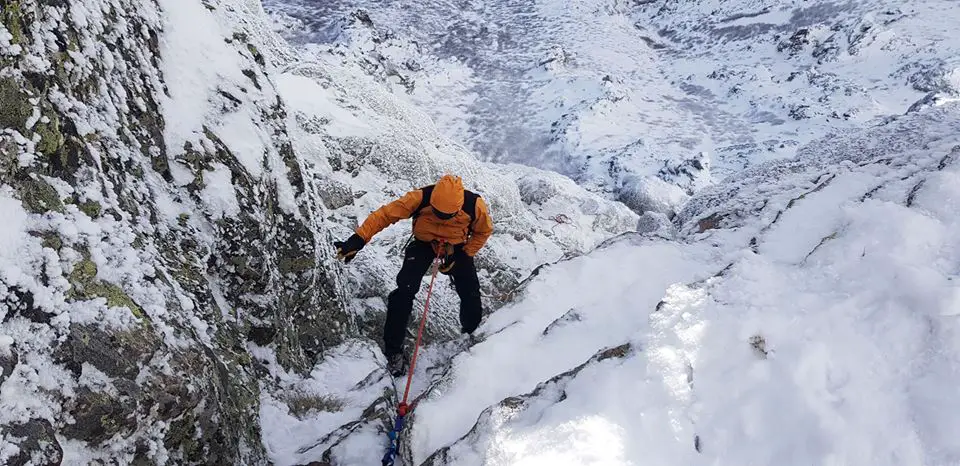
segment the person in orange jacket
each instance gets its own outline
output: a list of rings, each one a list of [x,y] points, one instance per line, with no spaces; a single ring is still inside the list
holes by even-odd
[[[400,198],[381,207],[369,215],[350,238],[342,242],[334,242],[339,257],[347,264],[380,231],[402,219],[413,218],[413,240],[406,249],[403,264],[396,278],[397,286],[388,296],[387,313],[383,337],[389,372],[395,377],[405,375],[407,358],[403,350],[403,343],[415,296],[419,290],[422,279],[437,256],[444,256],[439,271],[451,276],[461,302],[459,315],[462,333],[472,334],[480,324],[482,314],[480,288],[474,257],[493,233],[493,224],[486,205],[480,196],[465,189],[459,176],[445,175],[436,184],[410,191]]]

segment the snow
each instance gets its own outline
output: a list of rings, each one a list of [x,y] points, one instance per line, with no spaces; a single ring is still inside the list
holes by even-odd
[[[384,372],[378,348],[368,342],[350,341],[330,350],[322,362],[315,366],[307,379],[284,373],[278,373],[277,366],[272,366],[273,373],[284,381],[281,395],[333,400],[343,406],[339,409],[309,413],[305,417],[299,418],[291,412],[285,401],[267,393],[262,394],[260,412],[265,444],[273,462],[279,466],[295,465],[310,461],[311,455],[321,451],[328,446],[319,440],[341,426],[359,419],[366,408],[391,385]],[[351,438],[349,442],[361,442],[367,446],[383,437],[377,432],[361,438]],[[273,356],[263,350],[258,350],[261,359],[271,360]],[[382,456],[382,452],[372,449],[376,454]],[[370,449],[365,449],[364,455],[371,453]],[[374,376],[373,383],[366,384]],[[345,446],[348,453],[352,449]]]
[[[172,161],[169,165],[170,171],[175,183],[179,186],[185,186],[193,181],[193,175],[187,167],[176,161]]]
[[[799,263],[805,259],[807,252],[812,251],[823,239],[835,234],[846,227],[841,211],[830,208],[836,199],[830,196],[849,197],[867,191],[873,187],[876,179],[868,174],[858,173],[845,173],[840,175],[823,190],[825,195],[798,204],[784,213],[759,246],[760,251],[773,259],[789,263]],[[809,218],[818,217],[818,222],[810,222]],[[859,207],[852,204],[851,208]]]
[[[263,123],[255,120],[253,115],[249,114],[246,109],[228,114],[222,117],[216,131],[221,140],[228,141],[233,153],[251,175],[256,178],[260,177],[264,170],[264,159],[270,150],[270,138],[264,134]]]
[[[63,393],[67,396],[72,396],[74,384],[73,379],[65,369],[54,364],[49,357],[35,354],[44,345],[49,345],[56,332],[52,329],[39,329],[21,321],[12,321],[4,327],[4,332],[15,340],[20,357],[20,362],[13,373],[3,384],[3,389],[0,393],[0,405],[4,408],[0,416],[0,423],[7,424],[25,421],[37,417],[51,419],[58,408],[53,403],[53,393]]]
[[[10,356],[11,352],[11,348],[14,343],[13,338],[7,335],[0,335],[0,354],[6,356]]]
[[[449,447],[444,464],[855,464],[860,465],[953,464],[960,460],[960,443],[948,434],[960,427],[953,413],[960,405],[946,388],[960,383],[956,279],[960,248],[954,232],[960,215],[955,178],[960,168],[954,147],[959,141],[955,134],[925,146],[908,146],[889,161],[879,157],[872,164],[843,164],[831,182],[800,197],[791,191],[767,192],[771,204],[784,206],[783,199],[796,199],[777,218],[753,217],[741,228],[759,234],[756,247],[720,231],[721,244],[699,234],[699,241],[623,240],[590,255],[553,266],[534,281],[519,302],[492,315],[479,330],[488,338],[453,359],[451,378],[419,404],[411,434],[416,465],[443,447]],[[588,359],[595,351],[629,341],[635,350],[623,359],[594,363],[566,380],[542,383]],[[510,396],[532,396],[529,402],[513,409],[496,403]],[[727,201],[735,205],[751,198],[743,192]],[[928,120],[930,135],[945,128]],[[840,150],[849,147],[846,139],[833,140]],[[916,191],[908,208],[903,194]],[[578,318],[560,319],[573,308]]]
[[[28,221],[28,217],[19,200],[12,197],[12,193],[7,189],[0,188],[0,215],[4,220],[0,225],[0,264],[3,264],[2,273],[6,279],[15,274],[15,269],[7,269],[15,266],[22,252],[21,247],[25,240]]]
[[[953,31],[958,4],[944,0],[906,4],[895,0],[868,0],[815,4],[803,1],[756,1],[626,2],[609,0],[453,3],[439,0],[409,4],[363,0],[316,2],[305,0],[266,0],[265,7],[280,23],[279,30],[308,50],[323,49],[354,57],[399,97],[427,112],[445,133],[477,152],[484,160],[518,163],[559,171],[593,189],[616,194],[629,176],[661,176],[660,169],[702,152],[714,159],[714,181],[765,161],[791,157],[798,147],[836,130],[870,124],[888,116],[901,114],[931,91],[946,99],[957,95],[955,73],[960,45]],[[802,29],[808,33],[794,48],[781,46]],[[373,25],[350,15],[362,8]]]
[[[239,55],[223,41],[224,34],[220,32],[220,27],[215,18],[200,2],[182,2],[175,0],[162,0],[159,4],[163,11],[164,32],[160,40],[161,54],[164,58],[161,70],[169,95],[161,104],[165,124],[164,135],[168,149],[175,153],[182,151],[186,142],[197,143],[202,127],[213,114],[211,99],[222,78],[241,83],[245,79],[238,73],[242,67],[239,63]]]
[[[240,213],[240,207],[232,181],[230,168],[222,164],[214,164],[211,171],[204,172],[204,188],[201,192],[201,196],[207,206],[211,211],[213,218],[233,217]]]
[[[330,36],[295,51],[249,22],[261,21],[258,2],[162,2],[161,69],[167,94],[159,93],[173,186],[147,170],[143,190],[113,184],[130,180],[102,169],[108,156],[148,168],[139,147],[110,148],[127,105],[122,81],[111,79],[99,90],[119,100],[85,103],[52,89],[50,98],[101,146],[91,155],[101,163],[77,172],[77,187],[46,177],[62,199],[96,200],[107,214],[90,217],[69,201],[61,211],[28,215],[9,186],[0,186],[0,274],[3,287],[29,290],[51,324],[3,316],[0,355],[18,354],[19,363],[0,391],[0,424],[43,418],[61,427],[78,386],[117,394],[110,377],[86,362],[78,379],[54,362],[51,352],[75,323],[125,329],[139,320],[102,299],[70,299],[66,275],[88,257],[98,267],[95,279],[120,287],[142,308],[166,347],[218,346],[261,316],[245,315],[205,259],[220,253],[215,220],[241,215],[250,198],[275,189],[281,210],[306,218],[318,244],[343,237],[371,210],[446,171],[456,171],[488,200],[498,229],[479,258],[484,292],[507,290],[509,304],[485,318],[475,345],[444,332],[456,326],[456,298],[443,277],[412,389],[419,402],[403,439],[415,462],[462,465],[806,464],[960,464],[956,387],[960,381],[960,151],[956,97],[960,83],[953,3],[939,0],[916,5],[874,0],[812,6],[802,2],[696,0],[684,4],[585,0],[518,2],[309,2],[287,1],[319,19],[299,33]],[[329,451],[336,464],[376,464],[385,449],[384,419],[397,401],[397,381],[386,376],[378,346],[364,334],[325,351],[306,376],[282,369],[274,350],[245,342],[258,374],[260,432],[272,464],[307,464]],[[331,273],[351,314],[376,328],[410,224],[385,230],[349,267]],[[126,459],[141,440],[159,464],[169,460],[161,422],[99,447],[63,438],[64,463]],[[76,65],[89,72],[98,62],[108,74],[131,64],[92,39],[104,27],[107,4],[73,2],[68,13],[84,31]],[[203,303],[164,267],[154,237],[176,236],[205,282],[200,286],[230,321],[209,320]],[[128,225],[124,201],[145,199],[163,222]],[[234,33],[241,22],[270,65],[254,68],[248,49]],[[340,20],[355,5],[372,6],[373,27]],[[12,134],[26,169],[37,136]],[[198,165],[184,149],[188,143],[214,156]],[[145,371],[174,374],[162,353]],[[33,234],[48,231],[64,242],[56,251]],[[20,53],[4,28],[0,38],[3,54]],[[289,141],[295,150],[292,162],[281,158],[278,148]],[[778,47],[803,28],[808,42]],[[295,190],[288,177],[296,168],[306,181]],[[0,460],[14,454],[7,438],[0,442]],[[935,106],[904,111],[932,94]],[[633,228],[641,211],[645,234],[624,233]],[[601,359],[606,350],[626,344],[625,353]],[[572,179],[526,166],[548,167],[577,177]],[[144,82],[160,83],[161,73],[144,74]],[[22,63],[48,68],[41,56]]]
[[[329,120],[332,124],[328,127],[329,135],[336,137],[342,137],[361,136],[369,134],[375,130],[372,126],[349,112],[339,111],[340,106],[333,101],[334,97],[320,83],[305,76],[300,76],[289,74],[280,74],[275,79],[279,94],[290,96],[287,102],[291,109],[297,111]]]
[[[911,392],[928,390],[926,376],[938,379],[954,371],[948,367],[935,367],[940,358],[956,361],[956,351],[931,351],[939,338],[929,339],[944,329],[955,329],[956,322],[941,320],[939,305],[950,281],[935,264],[944,237],[942,227],[930,218],[889,202],[869,201],[857,209],[844,208],[845,197],[836,196],[827,213],[838,215],[849,225],[815,254],[816,266],[799,267],[762,254],[737,264],[728,277],[711,290],[712,299],[696,311],[710,330],[699,340],[699,358],[693,360],[699,434],[705,439],[705,454],[734,463],[770,463],[785,454],[799,464],[834,462],[842,464],[947,464],[957,461],[960,450],[928,435],[916,421],[942,423],[946,421],[929,415],[930,401],[911,396]],[[758,330],[765,339],[773,362],[746,364],[745,336]],[[747,444],[764,444],[767,448],[749,451],[737,446]],[[795,258],[810,245],[803,241],[797,241]],[[770,235],[791,235],[789,227]],[[735,348],[740,343],[740,356],[723,348]]]
[[[110,377],[105,374],[89,363],[85,362],[82,365],[81,373],[77,381],[80,386],[86,386],[93,390],[102,392],[114,397],[119,396],[117,390],[113,385]]]
[[[579,364],[607,345],[628,341],[638,329],[643,327],[650,309],[656,306],[665,288],[674,283],[692,281],[709,272],[703,263],[710,264],[711,250],[703,248],[687,250],[674,244],[654,242],[639,247],[628,242],[614,246],[552,268],[538,277],[518,304],[500,310],[486,321],[479,331],[492,337],[453,359],[453,382],[443,390],[441,398],[422,401],[417,409],[417,420],[412,430],[416,463],[420,463],[427,454],[454,442],[468,431],[484,409],[508,396],[530,392],[540,382]],[[497,464],[510,464],[525,457],[521,454],[549,435],[544,431],[534,430],[515,433],[504,432],[501,439],[491,440],[491,445],[515,444],[516,454],[496,449],[470,463],[467,458],[458,458],[466,464],[481,464],[478,459],[502,458]],[[584,463],[600,445],[581,451],[575,442],[567,451],[553,451],[559,455],[570,458],[570,464],[603,464]],[[571,308],[581,315],[580,321],[560,328],[544,337],[543,330]],[[636,266],[657,268],[654,275],[621,273]],[[569,429],[564,437],[554,437],[556,444],[578,437],[577,429]],[[522,441],[527,434],[537,434]],[[611,393],[601,389],[598,393]]]

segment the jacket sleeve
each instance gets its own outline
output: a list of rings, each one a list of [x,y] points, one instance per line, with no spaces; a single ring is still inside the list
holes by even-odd
[[[411,217],[419,206],[422,199],[423,194],[421,190],[417,189],[409,192],[400,198],[383,206],[371,213],[361,225],[354,231],[367,243],[378,233],[387,227],[401,220],[406,219]]]
[[[472,234],[468,239],[464,247],[464,252],[468,255],[472,257],[481,249],[492,234],[494,229],[493,224],[486,205],[482,198],[478,198],[476,204],[475,219],[472,225],[473,230]]]

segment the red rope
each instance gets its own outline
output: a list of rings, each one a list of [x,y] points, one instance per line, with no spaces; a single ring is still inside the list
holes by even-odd
[[[428,289],[425,302],[424,310],[420,320],[417,337],[410,365],[405,389],[403,399],[398,408],[400,415],[405,415],[408,411],[407,402],[418,354],[423,332],[428,315],[430,299],[432,295],[432,291],[439,268],[442,256],[439,252],[434,260],[431,280]],[[443,244],[441,244],[441,251],[443,251]]]

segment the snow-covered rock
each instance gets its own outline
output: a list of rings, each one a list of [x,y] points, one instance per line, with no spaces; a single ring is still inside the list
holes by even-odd
[[[424,0],[413,4],[368,0],[264,0],[267,10],[290,25],[283,33],[297,42],[319,44],[359,57],[398,94],[431,113],[441,128],[490,160],[522,163],[567,173],[583,185],[615,196],[629,176],[659,176],[691,192],[755,164],[793,156],[797,148],[838,129],[854,128],[905,112],[921,100],[956,98],[960,45],[954,30],[959,6],[950,0],[905,3],[898,0],[858,0],[839,2],[759,0],[628,1],[620,0],[541,0],[522,2]],[[712,168],[692,187],[660,170],[663,164],[673,168],[706,153]]]
[[[634,228],[637,216],[627,208],[587,192],[561,176],[528,168],[486,165],[439,134],[428,119],[380,87],[364,68],[337,55],[301,57],[273,32],[258,2],[245,0],[159,1],[88,0],[72,2],[21,1],[4,4],[0,34],[0,211],[6,221],[0,227],[0,384],[0,461],[10,464],[91,462],[261,464],[287,458],[261,429],[293,411],[315,420],[332,411],[327,433],[348,432],[356,419],[386,420],[384,382],[374,377],[346,401],[339,385],[310,385],[311,376],[352,357],[365,374],[382,374],[382,357],[376,349],[384,300],[401,258],[395,252],[407,234],[401,225],[382,234],[349,269],[334,260],[331,242],[346,235],[373,208],[448,171],[461,175],[489,201],[497,230],[480,257],[489,311],[500,305],[539,264],[587,251],[611,236]],[[451,292],[440,291],[430,339],[447,339],[458,327]],[[521,198],[518,179],[545,184],[551,194],[529,203]]]
[[[356,10],[357,3],[319,2],[319,9],[281,9],[270,23],[257,0],[82,0],[5,2],[0,37],[0,458],[6,464],[54,463],[377,464],[400,391],[383,370],[377,338],[409,224],[385,230],[347,267],[334,260],[331,247],[377,206],[451,171],[490,203],[497,231],[478,258],[488,316],[475,339],[456,338],[456,298],[442,277],[411,392],[418,406],[409,419],[400,454],[410,464],[631,464],[750,463],[951,464],[960,461],[955,433],[956,387],[958,291],[958,119],[954,4],[945,0],[906,6],[879,0],[826,4],[699,0],[684,6],[664,1],[484,2],[425,2]],[[293,48],[276,34],[279,28],[290,38],[306,33],[313,44]],[[572,173],[575,181],[528,165]],[[469,149],[446,138],[458,134]]]
[[[247,353],[247,341],[267,333],[284,367],[305,372],[320,353],[355,332],[329,252],[327,232],[310,221],[317,217],[289,142],[282,107],[256,46],[245,40],[253,12],[242,2],[136,2],[114,0],[75,2],[16,2],[4,4],[2,60],[2,150],[0,198],[5,219],[0,279],[3,338],[11,339],[0,401],[4,438],[0,455],[6,464],[21,464],[33,455],[35,462],[179,462],[258,463],[266,460],[258,419],[260,365]]]
[[[689,197],[682,189],[675,185],[666,182],[656,177],[642,177],[632,176],[623,181],[623,186],[619,191],[618,199],[633,210],[641,215],[648,212],[659,213],[671,217],[682,207]]]

